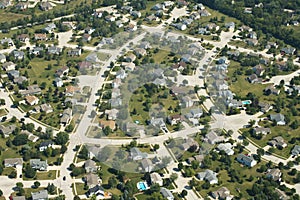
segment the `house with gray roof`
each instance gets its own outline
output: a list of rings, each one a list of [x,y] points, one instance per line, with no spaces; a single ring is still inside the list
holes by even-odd
[[[11,200],[26,200],[25,196],[15,196],[11,198],[13,199]]]
[[[216,173],[211,170],[207,169],[203,172],[201,172],[196,175],[197,178],[202,181],[203,180],[207,181],[208,182],[212,185],[213,184],[217,184],[218,182],[217,173]]]
[[[6,61],[6,56],[4,54],[0,53],[0,63],[5,63]]]
[[[71,121],[72,117],[72,109],[70,108],[68,108],[64,110],[60,120],[60,124],[61,123],[65,125],[69,123]]]
[[[54,54],[58,55],[62,53],[62,48],[55,46],[51,46],[49,47],[48,48],[48,53],[50,54]]]
[[[163,118],[152,118],[150,122],[150,124],[156,127],[161,128],[166,127],[166,125]]]
[[[287,144],[281,136],[276,136],[278,137],[274,137],[272,140],[268,141],[268,144],[272,146],[274,146],[278,148],[283,148],[287,147]]]
[[[256,134],[261,134],[266,135],[270,133],[271,133],[271,129],[269,128],[261,127],[257,127],[253,129],[253,132]]]
[[[266,177],[275,181],[281,181],[282,172],[279,170],[281,169],[275,168],[271,169],[268,169],[266,173]]]
[[[277,125],[286,125],[285,119],[284,115],[283,115],[279,113],[275,114],[271,114],[270,116],[270,120],[272,121],[275,121]]]
[[[14,50],[12,54],[13,54],[14,58],[18,60],[22,60],[24,58],[25,54],[23,51]]]
[[[299,156],[300,152],[300,145],[295,145],[291,152],[292,155],[295,156]]]
[[[148,154],[147,156],[147,153],[145,153],[141,152],[138,148],[134,147],[130,149],[130,157],[131,159],[136,161],[137,160],[141,160],[145,158],[147,158]]]
[[[90,159],[86,161],[85,160],[84,166],[86,173],[96,173],[98,169],[98,165],[97,167],[96,162]]]
[[[89,188],[92,188],[96,186],[97,185],[99,185],[100,181],[100,179],[97,174],[89,173],[84,177],[86,178],[84,178],[86,183]]]
[[[217,148],[219,151],[223,151],[228,155],[233,155],[234,153],[234,152],[232,148],[233,147],[231,143],[222,143],[218,145]]]
[[[30,159],[30,166],[34,169],[36,169],[40,171],[47,171],[48,164],[47,163],[47,159],[46,161],[42,161],[39,159]]]
[[[20,72],[17,70],[9,70],[11,71],[7,71],[8,78],[12,80],[19,77],[20,76]]]
[[[145,158],[141,160],[141,164],[143,171],[148,172],[149,172],[153,171],[154,167],[154,166],[151,160],[146,158]]]
[[[255,166],[257,163],[258,162],[254,159],[252,155],[239,154],[237,157],[237,161],[242,164],[246,166],[251,167]]]
[[[7,125],[9,126],[0,125],[0,133],[4,135],[4,137],[9,137],[9,135],[15,131],[16,127],[15,125]]]
[[[205,135],[204,141],[208,142],[210,144],[215,144],[221,142],[225,140],[224,136],[219,136],[216,132],[212,130],[213,131],[211,131]]]
[[[160,192],[165,199],[170,200],[174,200],[174,197],[172,193],[169,189],[162,187],[160,188]]]
[[[48,191],[46,190],[40,190],[42,191],[35,192],[33,193],[32,191],[31,196],[32,200],[48,200]]]
[[[212,199],[219,200],[229,200],[233,199],[234,196],[230,194],[230,190],[227,189],[229,188],[223,187],[222,187],[217,190],[212,192],[211,195],[214,198]]]
[[[4,159],[4,167],[18,167],[16,166],[22,167],[23,165],[23,158],[6,158],[8,159]]]

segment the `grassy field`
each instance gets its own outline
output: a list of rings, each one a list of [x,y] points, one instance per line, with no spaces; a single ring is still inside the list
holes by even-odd
[[[56,177],[56,170],[48,170],[50,171],[41,172],[37,172],[35,177],[32,179],[28,178],[27,179],[23,173],[23,179],[26,180],[54,180]]]
[[[84,189],[84,185],[86,184],[82,183],[75,183],[76,187],[77,195],[83,195],[88,191]]]

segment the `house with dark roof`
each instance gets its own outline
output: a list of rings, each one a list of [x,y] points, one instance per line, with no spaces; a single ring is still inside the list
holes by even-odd
[[[54,143],[53,141],[49,140],[47,141],[43,141],[39,146],[39,151],[42,152],[46,150],[48,148],[49,148],[53,147]]]
[[[258,162],[254,159],[252,155],[239,154],[237,157],[237,161],[242,164],[246,166],[251,167],[255,166],[257,163]]]
[[[299,156],[300,154],[300,145],[295,145],[291,152],[292,155],[295,156]]]
[[[171,191],[164,187],[161,187],[160,190],[160,192],[165,199],[170,200],[174,200],[174,197]]]

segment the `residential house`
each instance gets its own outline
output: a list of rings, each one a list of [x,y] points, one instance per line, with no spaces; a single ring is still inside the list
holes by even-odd
[[[20,72],[17,70],[9,70],[11,71],[7,71],[8,78],[11,80],[15,80],[14,79],[19,77],[20,76]]]
[[[287,196],[285,192],[277,188],[275,188],[275,192],[277,193],[280,200],[289,200],[290,198],[291,197]]]
[[[143,134],[145,133],[145,129],[143,125],[138,125],[134,123],[127,122],[125,125],[123,130],[125,130],[126,134],[127,135],[132,137],[137,135],[139,134]]]
[[[106,128],[104,127],[109,127],[112,131],[116,129],[116,125],[115,121],[111,120],[99,120],[99,124],[102,129]]]
[[[152,15],[147,16],[145,19],[145,21],[149,22],[156,21],[157,20],[157,16],[156,16],[152,14]]]
[[[259,134],[266,135],[271,133],[271,129],[269,128],[261,127],[257,127],[253,129],[253,131],[255,134]]]
[[[275,42],[267,42],[267,44],[265,48],[268,49],[273,48],[277,49],[278,48],[278,44]]]
[[[34,169],[36,169],[40,171],[47,171],[48,164],[47,163],[47,159],[46,161],[42,161],[39,159],[30,159],[30,166]]]
[[[65,90],[65,95],[68,96],[73,96],[75,94],[80,92],[80,88],[75,86],[70,85],[66,87]]]
[[[159,10],[164,10],[165,8],[164,4],[163,4],[157,3],[159,4],[155,4],[151,9],[152,10],[158,11]]]
[[[217,173],[216,173],[211,170],[207,169],[203,172],[201,172],[196,175],[197,178],[202,181],[203,180],[207,181],[208,182],[212,185],[213,184],[217,184],[218,182]]]
[[[114,108],[110,110],[105,110],[105,114],[107,115],[107,119],[110,120],[116,120],[117,118],[117,116],[119,112],[117,109]]]
[[[32,106],[35,105],[37,105],[39,102],[39,98],[38,98],[35,96],[29,96],[31,95],[25,97],[25,99],[26,103]]]
[[[6,62],[6,56],[4,54],[0,53],[0,63],[2,63],[2,64]]]
[[[153,171],[154,167],[151,160],[146,158],[145,158],[141,160],[141,165],[144,172],[149,172],[149,173]]]
[[[257,83],[260,82],[258,76],[255,74],[253,74],[249,76],[248,75],[247,79],[249,82],[253,84],[253,83]]]
[[[6,71],[16,70],[15,69],[16,65],[14,64],[16,63],[14,63],[10,61],[5,63],[2,65],[2,68]]]
[[[72,57],[76,56],[80,56],[82,54],[82,50],[77,48],[76,49],[72,49],[68,51],[68,55]]]
[[[48,141],[43,141],[39,146],[39,151],[42,152],[46,150],[48,148],[53,148],[54,144],[54,142],[50,140],[46,140]]]
[[[143,158],[147,158],[148,154],[147,156],[147,153],[145,153],[141,152],[138,148],[134,147],[130,149],[130,158],[135,161],[145,159]]]
[[[272,121],[275,121],[277,125],[286,125],[285,119],[284,115],[283,115],[279,113],[275,114],[271,114],[270,116],[270,120]]]
[[[182,120],[182,116],[179,114],[175,114],[170,116],[166,119],[168,119],[168,123],[172,125],[172,126],[177,124],[181,122]]]
[[[101,42],[103,44],[113,44],[114,43],[114,39],[112,38],[103,38]]]
[[[223,90],[228,90],[229,88],[227,81],[223,80],[217,80],[213,83],[215,84],[216,88],[218,91]]]
[[[116,72],[116,79],[125,79],[127,76],[126,72],[124,72],[126,71],[122,69]]]
[[[121,92],[119,88],[113,88],[111,94],[111,98],[114,99],[120,96],[121,96]]]
[[[184,0],[177,0],[177,2],[178,6],[183,7],[184,6],[188,6],[189,2],[188,2]]]
[[[291,24],[295,26],[298,26],[299,24],[299,22],[297,21],[292,21]]]
[[[287,147],[287,144],[281,136],[276,136],[278,137],[274,137],[272,140],[268,141],[268,144],[272,146],[274,146],[278,148],[283,148]]]
[[[87,61],[81,61],[83,62],[79,62],[77,68],[78,66],[79,71],[83,70],[90,69],[94,66],[93,65],[91,62]]]
[[[176,69],[181,71],[182,70],[186,68],[187,66],[186,62],[181,61],[177,63],[176,62],[173,66],[172,64],[172,69]]]
[[[280,94],[280,90],[275,88],[273,85],[269,85],[271,86],[267,86],[264,90],[264,91],[266,94],[270,94],[279,95]]]
[[[163,78],[156,78],[152,83],[159,86],[165,86],[166,84],[166,80]]]
[[[129,23],[125,28],[126,31],[132,32],[137,30],[137,26],[135,24],[131,23]]]
[[[47,11],[53,9],[53,7],[51,3],[47,1],[45,2],[41,2],[40,5],[40,9],[43,11]]]
[[[53,30],[56,29],[56,25],[53,23],[49,24],[43,29],[46,33],[53,33]]]
[[[205,135],[204,141],[208,142],[210,144],[215,144],[221,142],[225,140],[224,136],[219,136],[216,132],[212,130],[213,131],[211,131]]]
[[[194,102],[191,97],[187,96],[183,96],[185,97],[182,97],[181,102],[181,106],[184,108],[188,108],[193,106]]]
[[[36,85],[31,85],[27,87],[27,90],[24,90],[20,92],[23,96],[32,95],[37,95],[41,93],[41,90],[38,85],[34,84]]]
[[[53,112],[53,109],[51,105],[49,104],[43,103],[45,104],[43,104],[39,106],[40,112],[45,112],[47,114]]]
[[[14,44],[12,39],[10,38],[6,38],[6,37],[2,39],[0,40],[2,41],[0,41],[2,45],[7,44],[9,46],[13,46]]]
[[[105,194],[104,189],[103,187],[98,184],[99,185],[97,185],[94,187],[93,187],[88,190],[87,195],[88,197],[92,197],[94,194],[97,198],[97,196],[100,197],[104,197]]]
[[[155,127],[162,128],[166,127],[166,125],[163,119],[164,118],[152,118],[150,122],[150,124],[154,126]]]
[[[43,50],[44,50],[43,47],[36,46],[38,47],[33,47],[33,48],[30,52],[30,54],[39,55],[40,55]]]
[[[165,199],[170,200],[174,200],[174,197],[171,191],[170,190],[165,188],[166,187],[161,187],[160,190],[160,192]]]
[[[105,18],[106,21],[110,22],[114,22],[116,18],[112,15],[107,15]]]
[[[233,22],[227,22],[229,23],[225,23],[225,27],[229,29],[230,30],[234,30],[235,28],[235,23]]]
[[[12,5],[12,2],[9,0],[1,0],[0,3],[0,9],[4,9],[7,8],[7,7]]]
[[[23,130],[23,132],[22,130],[20,134],[23,134],[28,135],[28,140],[34,143],[38,141],[39,139],[39,137],[33,134],[28,131],[24,130],[26,131]]]
[[[141,12],[137,11],[132,11],[130,12],[131,16],[132,16],[136,18],[140,18],[141,16]]]
[[[169,7],[174,5],[174,2],[172,1],[164,1],[163,3],[165,7]]]
[[[92,37],[90,34],[83,34],[82,38],[83,42],[87,42],[91,41]]]
[[[256,75],[260,77],[263,76],[263,75],[265,71],[265,69],[260,65],[255,65],[257,66],[253,67],[253,71]]]
[[[237,161],[242,164],[246,166],[251,167],[255,166],[257,163],[258,162],[254,159],[252,155],[239,154],[237,157]]]
[[[232,148],[232,144],[230,143],[222,143],[218,145],[217,148],[219,151],[223,151],[228,155],[233,155],[234,153],[233,149]]]
[[[138,48],[134,50],[134,53],[138,56],[143,56],[147,54],[147,51],[145,49],[141,48]]]
[[[100,180],[97,174],[89,173],[85,176],[85,180],[86,184],[89,188],[92,188],[98,185],[99,185],[100,181]]]
[[[13,199],[11,200],[26,200],[25,196],[15,196],[11,198]]]
[[[47,36],[47,34],[45,33],[36,33],[38,34],[34,34],[34,38],[36,41],[39,40],[44,41],[48,39]]]
[[[280,170],[281,169],[275,168],[271,169],[268,169],[266,173],[266,177],[275,181],[281,181],[281,178],[282,174]]]
[[[27,2],[21,2],[17,3],[15,7],[17,8],[15,9],[22,10],[26,10],[28,7],[29,3]]]
[[[91,34],[96,30],[90,27],[86,27],[84,30],[85,33],[90,35]]]
[[[8,159],[4,159],[4,167],[13,167],[17,168],[15,167],[21,167],[22,169],[23,165],[23,158],[6,158]]]
[[[7,125],[9,126],[0,125],[0,133],[4,135],[4,137],[9,137],[9,135],[15,131],[16,127],[16,125]]]
[[[179,30],[183,31],[187,29],[187,25],[183,23],[176,23],[172,25]]]
[[[259,102],[258,106],[259,106],[261,111],[264,113],[268,112],[271,108],[272,110],[272,106],[268,103],[264,102]]]
[[[57,87],[62,87],[63,86],[63,82],[61,78],[58,77],[54,79],[54,85]]]
[[[37,192],[32,192],[31,195],[32,200],[48,200],[48,191],[46,190],[41,190]]]
[[[231,99],[232,100],[228,100],[227,103],[228,107],[231,108],[235,108],[239,109],[243,108],[243,104],[241,100]]]
[[[68,21],[64,21],[63,20],[62,25],[68,27],[70,29],[71,29],[75,30],[76,28],[76,24],[73,22]]]
[[[150,49],[151,47],[150,43],[146,41],[144,41],[140,43],[139,47],[145,49]]]
[[[12,53],[15,59],[20,60],[24,59],[25,53],[22,51],[14,50]]]
[[[86,174],[87,173],[96,173],[98,169],[98,165],[97,167],[96,162],[90,159],[86,161],[85,160],[84,166]]]
[[[21,42],[29,42],[30,38],[28,34],[21,34],[17,36],[16,39],[20,41]]]
[[[258,40],[257,39],[253,39],[249,38],[244,41],[250,46],[254,46],[258,45]]]
[[[62,48],[55,46],[49,46],[48,49],[48,53],[51,54],[60,55],[62,52]]]
[[[194,148],[196,152],[197,148],[198,150],[200,146],[199,146],[198,142],[191,138],[188,138],[184,140],[184,141],[180,146],[181,149],[185,151],[189,150],[190,148]]]
[[[204,27],[208,30],[213,30],[218,31],[220,27],[214,23],[209,23]]]
[[[229,200],[233,199],[234,196],[230,194],[230,190],[227,189],[229,188],[223,187],[222,187],[217,190],[211,193],[211,197],[212,195],[213,199],[218,200]]]
[[[281,51],[283,53],[289,55],[293,55],[295,53],[296,49],[293,47],[284,47],[286,48],[282,48]]]
[[[256,32],[252,31],[250,31],[248,35],[249,38],[252,39],[258,39],[257,36]]]
[[[154,172],[150,174],[151,184],[158,184],[159,186],[163,186],[163,180],[161,176],[156,172]]]
[[[291,152],[292,155],[294,156],[298,156],[300,153],[300,145],[295,145]]]
[[[103,14],[103,11],[95,11],[93,14],[93,16],[97,18],[101,18]]]
[[[115,98],[113,99],[109,99],[109,102],[112,108],[116,108],[122,105],[122,99],[120,98]]]
[[[198,154],[200,155],[196,155],[187,159],[187,163],[190,164],[193,162],[191,161],[196,161],[200,163],[201,166],[201,163],[204,159],[204,155],[202,154]]]
[[[124,57],[126,58],[124,58],[126,62],[134,62],[136,60],[136,56],[133,54],[131,53],[126,56]]]
[[[61,123],[65,125],[67,124],[71,121],[72,117],[72,109],[70,108],[68,108],[64,110],[61,117],[60,122]]]

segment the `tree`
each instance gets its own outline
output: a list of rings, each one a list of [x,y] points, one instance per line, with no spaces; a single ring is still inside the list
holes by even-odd
[[[31,178],[35,177],[36,173],[35,169],[34,169],[28,164],[27,166],[26,164],[25,171],[25,177],[30,178]]]
[[[51,194],[55,194],[56,190],[56,188],[52,182],[52,184],[48,183],[48,187],[47,185],[46,190]]]
[[[39,181],[35,181],[34,184],[34,188],[38,188],[40,186],[40,182]]]
[[[173,173],[170,175],[170,179],[173,183],[178,177],[178,175],[176,173]]]
[[[69,140],[69,134],[64,132],[59,132],[56,137],[55,142],[59,145],[65,145]]]
[[[182,189],[181,196],[182,197],[184,198],[186,195],[187,197],[188,192],[184,189],[183,191]]]
[[[155,152],[156,151],[159,149],[159,146],[160,148],[159,144],[155,144],[153,147]]]
[[[152,184],[150,188],[150,190],[151,194],[157,192],[161,191],[160,190],[160,188],[159,184],[155,183],[156,184]]]
[[[0,190],[0,196],[4,195],[3,194],[2,190]]]
[[[115,188],[116,187],[118,182],[115,176],[111,176],[110,178],[109,176],[108,183],[109,187],[110,185],[110,188]]]
[[[24,134],[18,134],[20,135],[16,135],[12,142],[12,144],[15,144],[13,145],[18,146],[26,144],[28,141],[28,135]]]
[[[11,173],[7,176],[10,178],[16,178],[17,177],[17,173],[16,170],[15,170],[11,171]]]

